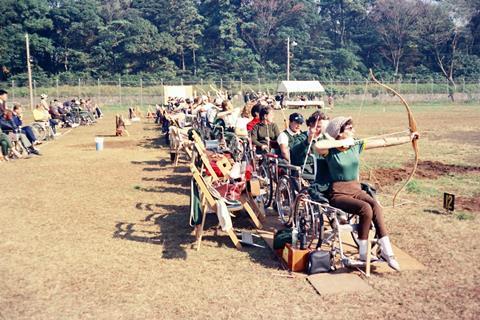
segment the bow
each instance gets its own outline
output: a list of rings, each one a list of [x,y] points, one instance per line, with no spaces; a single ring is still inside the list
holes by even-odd
[[[418,131],[417,130],[417,124],[413,116],[413,114],[408,104],[404,98],[396,91],[392,88],[378,81],[375,77],[371,68],[370,71],[370,76],[374,82],[392,93],[398,97],[401,101],[405,107],[407,111],[409,124],[409,129],[411,133]],[[394,195],[392,204],[395,208],[395,201],[397,196],[405,186],[409,183],[413,176],[418,166],[419,154],[417,139],[412,139],[412,146],[415,153],[415,160],[414,165],[412,171],[407,179],[403,184],[396,192]]]

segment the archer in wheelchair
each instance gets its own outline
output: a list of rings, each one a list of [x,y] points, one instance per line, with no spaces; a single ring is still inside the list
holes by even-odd
[[[367,244],[369,231],[373,222],[377,238],[377,242],[380,248],[380,257],[387,262],[389,266],[398,271],[400,270],[400,266],[394,255],[383,216],[382,208],[373,196],[364,191],[358,180],[359,174],[359,157],[364,150],[403,144],[418,138],[418,133],[412,132],[410,136],[398,138],[394,137],[378,139],[360,140],[354,140],[354,129],[352,119],[348,117],[338,117],[331,120],[326,129],[327,134],[335,140],[319,140],[315,145],[316,151],[325,158],[331,180],[331,185],[328,200],[324,199],[322,201],[349,214],[358,215],[359,219],[358,236],[358,242],[360,260],[367,260]]]

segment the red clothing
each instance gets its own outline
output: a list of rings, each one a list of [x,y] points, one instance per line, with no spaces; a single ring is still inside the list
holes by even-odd
[[[252,131],[255,126],[260,122],[260,119],[258,118],[253,118],[247,125],[247,131]]]

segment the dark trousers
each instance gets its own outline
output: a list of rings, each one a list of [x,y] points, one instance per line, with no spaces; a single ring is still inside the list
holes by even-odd
[[[359,239],[364,240],[368,239],[368,234],[372,220],[375,226],[379,239],[387,235],[387,231],[384,220],[382,209],[376,200],[363,191],[359,183],[354,181],[341,182],[334,182],[332,185],[332,190],[330,204],[335,207],[340,209],[346,212],[360,216],[360,222]]]
[[[56,125],[59,123],[54,119],[49,119],[49,123],[51,127],[54,134],[56,133]]]
[[[35,140],[36,142],[36,137],[34,133],[33,132],[32,128],[29,126],[25,126],[21,128],[23,134],[24,133],[27,137],[30,142],[30,143],[34,144]]]

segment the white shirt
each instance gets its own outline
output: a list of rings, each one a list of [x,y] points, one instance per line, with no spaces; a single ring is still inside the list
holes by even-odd
[[[288,146],[289,139],[287,133],[286,135],[285,131],[282,131],[278,137],[277,139],[277,143],[280,145],[286,145]],[[301,134],[301,130],[296,133],[294,133],[289,127],[286,129],[289,134],[293,136],[300,134]]]

